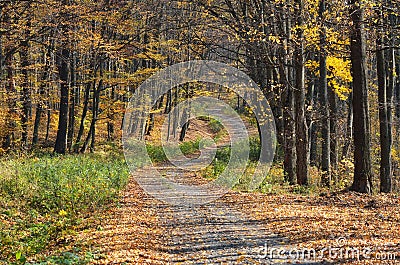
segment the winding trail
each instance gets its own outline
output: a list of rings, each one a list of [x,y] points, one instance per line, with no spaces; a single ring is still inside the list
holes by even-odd
[[[386,228],[390,235],[398,234],[398,219],[376,220],[375,216],[386,214],[382,209],[362,209],[370,199],[351,194],[333,195],[328,198],[310,198],[303,196],[266,196],[258,194],[246,194],[231,191],[213,202],[196,207],[174,206],[152,198],[132,178],[124,192],[118,205],[104,215],[97,227],[91,226],[79,235],[84,251],[89,251],[94,254],[93,264],[304,264],[397,264],[396,261],[388,262],[375,259],[358,261],[351,258],[333,259],[326,255],[322,257],[297,259],[283,259],[290,256],[289,251],[303,247],[322,250],[327,246],[337,247],[337,240],[334,233],[338,231],[346,236],[348,243],[345,247],[363,246],[354,235],[360,235],[371,239],[370,233],[376,236],[383,231],[379,228],[386,222],[391,225]],[[185,173],[172,166],[164,165],[157,169],[166,176],[179,182],[196,185],[205,180],[192,173]],[[383,240],[379,238],[375,241],[366,241],[380,251],[389,251],[386,239],[391,237],[386,233]],[[266,247],[284,251],[279,253],[281,258],[264,256]],[[398,201],[397,197],[379,202],[393,205],[392,211],[396,212]],[[398,254],[398,246],[394,242],[390,250]],[[375,222],[375,229],[366,229],[366,224]],[[137,172],[137,174],[146,174],[146,170]],[[272,231],[288,237],[277,236]],[[345,230],[346,226],[352,229]]]
[[[88,230],[84,236],[96,252],[94,264],[279,264],[285,263],[279,260],[270,261],[262,257],[265,245],[272,246],[280,244],[282,239],[269,232],[262,222],[248,216],[240,211],[240,204],[245,202],[236,200],[240,197],[234,192],[230,192],[214,202],[195,207],[177,206],[170,205],[157,200],[144,193],[132,178],[122,197],[119,207],[110,212],[101,223],[101,227],[95,230]],[[186,183],[197,183],[202,180],[195,174],[185,174],[167,166],[159,166],[159,170],[172,177],[183,176]]]

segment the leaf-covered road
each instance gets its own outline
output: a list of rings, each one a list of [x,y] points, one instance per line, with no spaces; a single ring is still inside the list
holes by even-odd
[[[173,206],[155,199],[146,194],[132,178],[118,206],[105,214],[97,227],[88,229],[80,235],[83,245],[90,246],[90,251],[96,255],[93,264],[294,264],[399,264],[400,238],[399,231],[400,219],[399,196],[369,196],[353,193],[348,193],[319,196],[307,196],[290,194],[278,195],[247,194],[231,192],[211,203],[195,207]],[[332,258],[328,252],[323,252],[327,248],[342,250],[345,254],[348,249],[372,249],[370,257],[360,257],[336,256]],[[290,250],[313,249],[317,255],[310,258],[297,258],[287,259]],[[158,169],[176,180],[182,180],[182,173],[164,166]],[[266,245],[269,251],[274,247],[279,251],[283,250],[279,259],[265,254]],[[185,183],[198,183],[199,179],[195,174],[184,176]],[[386,253],[396,260],[383,260],[377,258]]]
[[[192,207],[170,205],[159,201],[144,193],[132,178],[125,192],[118,208],[110,212],[97,229],[88,231],[85,236],[87,241],[98,251],[95,263],[100,264],[271,264],[262,257],[265,246],[271,246],[281,243],[279,238],[271,233],[263,223],[245,214],[239,210],[240,203],[237,199],[234,192],[229,193],[214,202],[204,205]],[[195,173],[191,175],[186,175],[186,181],[197,182]],[[179,172],[170,172],[167,167],[159,168],[169,174],[181,175]],[[276,259],[273,263],[281,263]]]

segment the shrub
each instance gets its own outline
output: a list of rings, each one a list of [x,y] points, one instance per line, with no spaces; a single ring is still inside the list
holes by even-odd
[[[85,213],[92,213],[98,209],[113,202],[118,196],[120,189],[124,187],[128,180],[129,174],[122,154],[116,154],[94,153],[96,154],[55,156],[48,154],[41,155],[37,157],[14,158],[0,161],[0,211],[0,262],[7,260],[19,265],[25,258],[39,253],[47,247],[51,242],[55,242],[73,230]]]
[[[222,124],[218,121],[215,119],[210,119],[209,124],[210,128],[213,133],[218,133],[224,128]]]

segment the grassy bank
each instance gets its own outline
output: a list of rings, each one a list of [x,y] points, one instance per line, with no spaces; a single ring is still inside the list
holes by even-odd
[[[63,246],[68,244],[82,227],[88,217],[92,218],[99,214],[104,208],[113,206],[118,197],[120,190],[126,186],[129,176],[129,171],[122,152],[119,148],[107,146],[102,146],[102,151],[83,155],[56,155],[44,152],[5,157],[0,159],[0,264],[85,264],[91,260],[91,253],[83,253],[78,247],[74,251],[62,252]],[[147,149],[153,162],[162,162],[167,160],[161,146],[148,144]],[[179,148],[185,154],[193,153],[199,150],[199,140],[182,143]]]
[[[83,155],[75,155],[55,156],[48,154],[29,156],[3,158],[0,163],[0,264],[24,264],[30,261],[34,264],[33,260],[42,260],[41,264],[83,264],[88,257],[79,257],[73,253],[63,253],[58,256],[51,256],[53,250],[67,243],[70,236],[74,234],[85,216],[94,214],[101,208],[110,205],[118,196],[119,192],[127,182],[129,175],[123,156],[119,151],[109,153],[98,153]]]

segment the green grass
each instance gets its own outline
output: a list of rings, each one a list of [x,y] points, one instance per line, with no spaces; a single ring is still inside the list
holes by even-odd
[[[156,163],[163,162],[168,160],[162,146],[160,145],[156,145],[148,144],[146,145],[147,151],[152,161]],[[202,139],[196,139],[195,141],[191,141],[183,142],[179,144],[179,147],[183,154],[186,155],[194,153],[199,150],[200,140]]]
[[[231,147],[227,146],[218,149],[216,153],[215,158],[213,162],[210,166],[205,169],[204,173],[207,178],[213,179],[217,178],[219,174],[223,171],[229,162],[231,155]],[[250,163],[258,160],[260,152],[260,143],[258,137],[249,137],[249,159]],[[237,154],[232,154],[238,157],[244,157],[244,154],[239,153]]]
[[[305,187],[297,185],[290,185],[284,180],[283,161],[275,161],[272,165],[270,170],[256,191],[267,194],[286,194],[291,193],[305,195],[319,195],[331,191],[342,190],[348,182],[348,179],[339,179],[339,181],[329,189],[321,186],[320,181],[320,177],[321,173],[315,167],[310,167],[309,182],[309,186]],[[260,142],[258,137],[250,137],[249,142],[249,159],[246,170],[234,187],[235,190],[245,192],[249,192],[248,188],[258,161],[261,147]],[[217,150],[216,157],[210,165],[201,172],[202,176],[208,179],[216,179],[225,169],[231,157],[231,147],[224,147]],[[347,165],[344,169],[341,169],[338,175],[348,175]],[[240,157],[243,154],[232,154]]]
[[[0,264],[87,264],[91,258],[91,253],[83,253],[78,249],[71,252],[52,253],[51,249],[56,249],[63,245],[66,238],[77,233],[84,217],[96,215],[102,208],[111,206],[117,200],[120,190],[126,186],[129,176],[129,171],[122,153],[116,146],[104,145],[101,152],[82,155],[56,155],[38,150],[30,154],[6,157],[0,158]],[[166,160],[165,154],[161,146],[148,145],[147,150],[153,162],[162,162]],[[195,141],[180,143],[180,149],[185,155],[199,151],[200,138]]]
[[[0,264],[23,264],[33,256],[38,256],[51,245],[60,244],[65,236],[74,233],[74,229],[78,227],[83,215],[95,212],[99,209],[112,203],[118,196],[119,192],[127,182],[129,175],[123,156],[119,151],[108,153],[98,153],[83,155],[75,155],[55,156],[48,154],[15,158],[3,158],[0,163]],[[72,253],[65,253],[58,257],[53,257],[41,264],[82,264],[82,260],[77,262],[78,257]],[[67,263],[55,262],[61,259]]]

